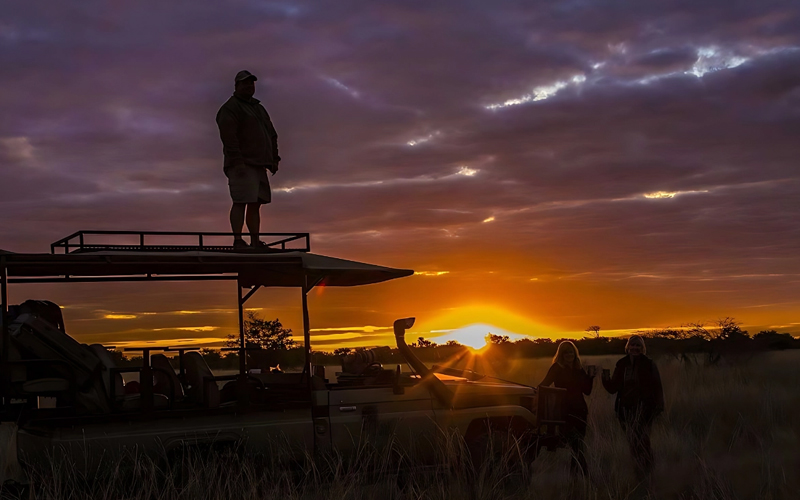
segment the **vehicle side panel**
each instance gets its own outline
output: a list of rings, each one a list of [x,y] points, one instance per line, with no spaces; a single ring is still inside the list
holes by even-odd
[[[404,388],[404,394],[395,394],[392,387],[384,387],[344,388],[331,390],[329,395],[330,409],[331,436],[334,448],[341,451],[358,449],[365,444],[381,448],[390,444],[397,446],[402,451],[419,457],[431,455],[433,451],[433,441],[438,433],[430,392],[419,384],[414,386]]]
[[[308,450],[313,450],[314,442],[311,409],[294,410],[201,416],[186,418],[168,418],[57,427],[39,425],[22,428],[18,434],[18,447],[20,451],[20,460],[26,463],[42,463],[54,454],[70,461],[79,467],[96,467],[100,459],[127,452],[145,453],[155,456],[166,456],[185,449],[204,448],[211,446],[231,446],[248,453],[289,455],[300,456]]]

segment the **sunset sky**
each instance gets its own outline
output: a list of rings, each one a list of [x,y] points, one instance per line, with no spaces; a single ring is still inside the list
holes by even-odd
[[[228,231],[229,200],[215,113],[232,92],[234,73],[245,68],[259,77],[255,94],[269,111],[279,135],[281,169],[272,179],[273,203],[262,209],[262,231],[310,232],[313,252],[418,271],[413,277],[354,289],[319,289],[309,295],[315,348],[391,344],[390,322],[405,315],[418,317],[411,335],[473,343],[487,333],[575,338],[593,324],[609,335],[733,316],[751,333],[768,328],[800,335],[800,10],[798,1],[665,0],[661,1],[418,1],[36,2],[5,0],[0,26],[0,249],[19,252],[47,252],[51,242],[79,229]],[[168,284],[11,285],[11,300],[50,299],[63,305],[68,331],[83,342],[212,344],[236,329],[235,284]],[[260,290],[247,305],[301,333],[299,290]]]

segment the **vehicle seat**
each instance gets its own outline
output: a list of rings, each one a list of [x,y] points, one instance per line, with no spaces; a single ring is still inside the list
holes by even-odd
[[[58,378],[74,382],[75,398],[66,400],[70,406],[78,408],[80,412],[104,413],[109,411],[108,400],[105,396],[105,388],[96,373],[102,368],[99,359],[83,344],[79,343],[64,332],[60,309],[54,303],[43,301],[27,301],[16,308],[17,317],[8,327],[10,338],[22,361],[33,360],[55,360],[52,364],[21,364],[18,369],[12,371],[11,379],[16,382],[47,378]],[[33,384],[29,388],[43,389]],[[10,350],[9,359],[14,352]],[[25,379],[20,380],[21,374]]]
[[[141,395],[139,392],[133,393],[126,391],[126,386],[120,373],[110,371],[117,367],[116,364],[106,348],[100,344],[93,344],[88,347],[102,363],[101,374],[104,386],[108,397],[111,398],[111,391],[112,385],[114,390],[114,401],[111,402],[118,408],[125,410],[132,410],[141,408]],[[165,408],[169,406],[169,398],[163,394],[153,393],[153,408]],[[129,385],[136,383],[138,385],[140,384],[132,380]]]
[[[102,366],[101,371],[102,380],[108,396],[110,399],[112,392],[112,385],[114,389],[113,393],[115,400],[122,400],[125,394],[124,384],[123,379],[120,373],[110,371],[117,367],[116,364],[106,348],[101,344],[91,344],[89,347],[93,353],[100,361]]]
[[[219,406],[220,402],[220,392],[216,381],[212,380],[205,381],[209,378],[213,379],[213,373],[199,352],[187,352],[184,357],[187,386],[186,399],[210,408],[215,408]]]
[[[251,376],[247,378],[247,388],[249,401],[258,403],[263,402],[264,398],[263,384],[251,375]],[[231,380],[223,385],[222,389],[220,391],[220,400],[222,405],[229,403],[236,402],[238,398],[238,380]]]
[[[154,393],[164,395],[170,397],[174,397],[175,402],[184,399],[184,392],[180,381],[167,357],[162,354],[154,354],[151,358],[151,366],[154,370]]]
[[[25,313],[40,317],[52,325],[61,332],[65,332],[65,327],[62,312],[59,306],[51,301],[43,300],[28,300],[17,306],[16,315],[25,314]]]
[[[64,361],[68,367],[61,365],[48,370],[54,374],[64,374],[66,378],[73,377],[79,386],[86,386],[95,376],[95,371],[99,368],[100,362],[97,357],[87,350],[84,346],[42,317],[27,313],[21,313],[9,327],[9,332],[17,347],[28,355],[22,358],[35,359],[50,359]]]

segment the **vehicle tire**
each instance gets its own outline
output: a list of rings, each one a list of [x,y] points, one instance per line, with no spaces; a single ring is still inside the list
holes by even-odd
[[[518,463],[520,458],[518,443],[512,433],[494,428],[489,428],[479,434],[474,438],[467,442],[467,448],[470,455],[472,466],[476,471],[486,466],[509,465]]]

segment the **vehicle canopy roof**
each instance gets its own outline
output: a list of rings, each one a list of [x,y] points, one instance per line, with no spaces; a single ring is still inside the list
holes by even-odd
[[[168,279],[218,279],[228,275],[228,280],[237,278],[242,287],[264,286],[269,287],[302,287],[308,289],[316,285],[335,286],[354,286],[370,284],[412,275],[412,270],[386,267],[320,255],[302,251],[287,251],[271,253],[242,253],[215,251],[158,252],[140,251],[119,251],[115,250],[60,254],[39,254],[17,253],[0,250],[10,282],[101,281],[129,281],[131,277],[151,280]]]

